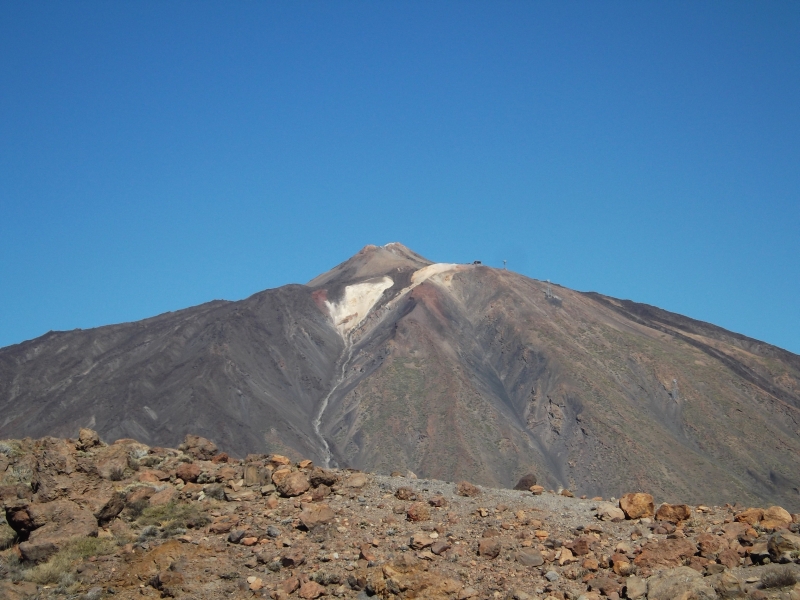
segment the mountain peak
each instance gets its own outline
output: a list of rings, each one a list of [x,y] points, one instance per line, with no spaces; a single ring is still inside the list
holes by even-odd
[[[383,246],[367,245],[349,259],[308,282],[307,286],[314,287],[336,283],[348,283],[386,275],[395,272],[403,272],[414,271],[434,263],[411,250],[399,242],[392,242]]]

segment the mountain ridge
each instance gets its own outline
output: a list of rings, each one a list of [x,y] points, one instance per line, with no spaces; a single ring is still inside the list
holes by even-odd
[[[578,292],[484,265],[435,263],[396,243],[369,247],[311,281],[263,291],[239,301],[215,301],[137,322],[50,334],[0,350],[0,437],[67,435],[77,427],[92,426],[107,439],[134,437],[150,444],[170,446],[190,431],[214,439],[230,453],[273,452],[309,457],[318,462],[382,472],[409,469],[423,476],[447,480],[467,478],[483,484],[507,486],[531,470],[548,486],[566,487],[591,495],[613,495],[638,485],[671,498],[741,498],[743,502],[770,501],[793,507],[800,504],[800,418],[800,356],[716,326],[653,307],[592,292]]]

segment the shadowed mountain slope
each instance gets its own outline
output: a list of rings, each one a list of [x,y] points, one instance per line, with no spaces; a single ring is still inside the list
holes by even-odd
[[[397,243],[382,247],[368,246],[352,258],[308,283],[265,291],[238,302],[215,302],[135,323],[56,333],[0,350],[0,437],[70,435],[83,425],[97,429],[106,440],[130,436],[152,445],[175,445],[189,432],[205,435],[231,453],[276,452],[309,457],[318,462],[384,472],[409,469],[425,477],[509,486],[530,470],[548,487],[565,486],[581,494],[610,496],[639,487],[667,500],[777,502],[795,511],[800,505],[800,358],[779,348],[653,307],[553,286],[507,271],[480,266],[432,263]]]

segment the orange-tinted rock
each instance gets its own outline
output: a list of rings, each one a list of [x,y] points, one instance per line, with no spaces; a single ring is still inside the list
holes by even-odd
[[[181,463],[176,470],[176,477],[181,479],[185,482],[196,482],[201,473],[200,467],[195,463]]]
[[[761,527],[766,530],[774,530],[787,528],[792,522],[792,517],[790,513],[781,507],[777,506],[773,506],[765,511],[761,523]]]
[[[273,472],[271,477],[272,481],[276,486],[292,473],[291,469],[287,468],[278,468]]]
[[[412,489],[408,487],[401,487],[396,490],[395,495],[396,498],[402,500],[415,500],[417,496],[416,497],[416,492]]]
[[[674,567],[681,566],[685,560],[694,555],[697,550],[696,544],[687,539],[668,539],[648,543],[644,546],[643,551],[633,560],[636,566],[648,568],[661,567]]]
[[[479,543],[479,547],[478,552],[480,556],[492,559],[498,556],[502,548],[501,541],[496,537],[490,537],[488,538],[482,538]]]
[[[636,519],[644,517],[652,517],[654,514],[654,505],[652,495],[644,493],[629,493],[622,496],[619,501],[619,506],[625,514],[628,519]]]
[[[231,460],[228,454],[224,452],[223,452],[214,456],[211,460],[212,462],[216,464],[221,463],[227,463]]]
[[[318,526],[329,523],[334,520],[335,514],[331,508],[326,504],[322,503],[315,503],[302,510],[299,516],[300,521],[306,528],[310,530]]]
[[[98,530],[97,521],[91,512],[70,501],[64,500],[58,500],[42,504],[32,504],[27,507],[26,511],[29,516],[33,530],[30,534],[28,540],[19,544],[19,550],[23,559],[32,562],[39,562],[48,558],[71,540],[86,537],[96,537]]]
[[[654,517],[658,520],[670,522],[676,524],[689,519],[691,516],[691,510],[689,506],[685,504],[675,505],[663,503],[658,509]]]
[[[230,532],[232,528],[238,525],[240,518],[234,514],[229,514],[215,518],[211,525],[209,527],[209,532],[213,534],[222,534]]]
[[[310,484],[315,488],[322,485],[329,487],[333,486],[338,480],[336,473],[332,471],[318,467],[314,467],[311,472],[309,479]]]
[[[275,484],[278,491],[281,495],[288,497],[294,497],[299,496],[306,492],[310,487],[308,479],[304,473],[297,471],[288,473],[285,477],[281,477],[279,483]],[[275,479],[273,473],[273,483]]]
[[[589,553],[591,541],[593,540],[587,537],[583,536],[578,538],[573,542],[572,547],[572,551],[575,555],[579,556],[583,556]]]
[[[430,511],[427,505],[421,502],[416,502],[409,506],[406,514],[409,521],[415,522],[424,521],[430,519]]]
[[[102,445],[97,432],[87,428],[80,429],[78,442],[76,445],[77,449],[85,451],[96,446]]]
[[[709,533],[703,533],[697,537],[697,541],[701,557],[715,560],[720,552],[728,547],[726,541],[723,537],[714,535]]]
[[[286,466],[291,464],[291,462],[287,457],[277,454],[273,454],[268,457],[268,463],[276,469]]]
[[[747,523],[752,526],[758,524],[762,519],[764,515],[764,511],[759,508],[751,508],[737,514],[735,517],[735,521]]]
[[[171,485],[151,496],[149,500],[149,505],[152,507],[165,505],[173,501],[177,497],[178,493],[176,489]]]
[[[466,481],[462,481],[456,484],[456,494],[460,496],[469,497],[474,497],[481,494],[481,490],[474,485]]]
[[[148,500],[156,493],[156,489],[151,486],[139,486],[128,492],[126,499],[126,504],[130,506],[142,500]]]
[[[725,549],[720,552],[717,557],[717,561],[729,569],[733,569],[738,567],[741,562],[741,558],[738,553],[734,550],[730,549]]]
[[[180,447],[185,453],[202,460],[212,460],[218,453],[218,448],[213,442],[205,438],[188,433],[185,437],[184,442]]]
[[[308,581],[300,586],[298,593],[299,597],[305,600],[313,600],[325,593],[325,588],[319,584],[313,581]]]

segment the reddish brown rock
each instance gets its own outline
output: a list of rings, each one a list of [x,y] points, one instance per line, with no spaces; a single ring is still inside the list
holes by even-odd
[[[273,454],[268,457],[267,462],[276,469],[290,465],[291,463],[290,459],[283,455]]]
[[[282,496],[289,497],[294,497],[299,496],[306,492],[310,487],[308,479],[304,473],[297,471],[288,473],[285,477],[281,477],[279,483],[275,484],[278,491]],[[273,482],[274,480],[274,473],[273,475]]]
[[[540,485],[534,485],[529,488],[529,490],[535,495],[539,495],[543,494],[545,488]]]
[[[524,566],[531,567],[538,567],[544,564],[544,559],[541,553],[537,550],[533,548],[521,548],[516,555],[516,560]]]
[[[170,485],[167,487],[151,496],[149,500],[149,505],[152,507],[165,505],[175,500],[178,493],[176,489]]]
[[[643,547],[643,551],[633,560],[636,566],[649,568],[660,567],[674,567],[681,566],[687,560],[697,552],[697,545],[688,539],[668,539],[658,541],[650,542]]]
[[[763,509],[757,508],[751,508],[737,514],[735,517],[735,521],[746,523],[752,526],[758,524],[762,520],[764,513]]]
[[[212,463],[218,464],[219,463],[227,463],[231,460],[228,454],[224,452],[223,452],[216,455],[211,459]]]
[[[209,527],[209,533],[216,534],[222,534],[230,532],[232,528],[239,524],[240,519],[236,514],[229,514],[215,518],[211,525]]]
[[[430,519],[430,511],[426,504],[419,502],[414,502],[406,511],[408,521],[417,522],[428,520]]]
[[[79,437],[76,446],[78,450],[84,451],[101,445],[101,441],[97,432],[87,428],[82,428],[79,432]]]
[[[310,485],[315,488],[319,486],[324,485],[330,488],[336,484],[338,480],[336,473],[332,471],[318,467],[314,467],[309,476]]]
[[[783,559],[789,562],[800,552],[800,535],[794,534],[787,531],[779,531],[769,536],[767,546],[771,559],[778,561]]]
[[[312,600],[319,597],[325,593],[325,588],[319,584],[313,581],[308,581],[300,586],[298,593],[299,597],[305,600]]]
[[[315,503],[301,510],[299,517],[302,524],[309,530],[319,526],[327,524],[333,521],[335,517],[335,513],[327,504],[321,503]]]
[[[151,486],[137,486],[128,492],[126,499],[126,503],[129,507],[141,501],[148,500],[156,493],[156,489]]]
[[[176,470],[176,477],[188,483],[192,482],[196,482],[202,471],[201,472],[200,466],[195,463],[181,463]]]
[[[608,596],[612,594],[616,594],[618,598],[622,588],[622,584],[618,582],[615,578],[602,575],[592,579],[588,583],[588,587],[592,590],[600,591],[603,595]]]
[[[19,544],[20,553],[24,560],[34,562],[45,560],[60,549],[63,545],[72,540],[87,537],[96,537],[98,530],[97,521],[91,512],[82,508],[73,502],[65,500],[59,500],[43,504],[32,504],[27,507],[26,511],[30,518],[33,529],[29,535],[28,540]]]
[[[184,442],[179,448],[187,454],[201,460],[212,460],[218,453],[218,448],[213,442],[205,438],[188,433],[185,437]]]
[[[400,500],[416,500],[417,496],[415,491],[408,487],[399,487],[395,493],[395,497]]]
[[[447,541],[437,540],[432,543],[430,547],[431,552],[435,555],[440,555],[447,551],[447,550],[451,549],[451,545]]]
[[[265,484],[270,476],[266,468],[259,464],[252,463],[244,465],[243,473],[244,485],[261,487]]]
[[[353,473],[341,484],[345,487],[355,489],[360,489],[364,487],[368,482],[368,478],[366,474],[362,473]]]
[[[482,538],[479,543],[478,553],[480,556],[492,559],[496,558],[500,553],[502,546],[501,541],[496,537],[490,537],[488,538]]]
[[[718,598],[717,593],[700,573],[688,567],[679,567],[660,572],[648,579],[648,600],[676,600],[680,599],[693,600],[713,600]]]
[[[428,502],[432,507],[439,508],[443,508],[447,506],[447,501],[445,497],[441,495],[435,495],[428,500]]]
[[[279,468],[272,472],[271,480],[273,484],[277,486],[281,482],[292,473],[291,468],[282,467],[284,468]]]
[[[619,501],[619,506],[625,514],[628,519],[636,519],[644,517],[652,517],[654,514],[654,505],[652,495],[644,493],[629,493],[622,496]]]
[[[717,557],[717,561],[729,569],[733,569],[738,567],[741,562],[741,558],[736,550],[730,549],[725,549],[720,552]]]
[[[728,545],[726,541],[723,537],[714,535],[709,533],[703,533],[697,537],[697,542],[699,550],[701,556],[715,561],[721,551],[728,548]]]
[[[410,540],[409,545],[412,549],[419,550],[423,549],[430,546],[434,543],[434,540],[424,533],[420,532],[413,534]]]
[[[590,550],[590,546],[593,540],[585,536],[583,536],[576,539],[573,543],[571,548],[573,553],[577,556],[582,556],[588,554]]]
[[[375,561],[377,558],[374,552],[373,545],[366,543],[360,546],[360,558],[369,562],[371,561]]]
[[[306,559],[303,553],[299,550],[289,550],[285,555],[281,557],[281,563],[284,567],[291,568],[297,567],[305,563]]]
[[[633,570],[633,566],[628,558],[625,554],[616,553],[612,555],[610,560],[613,572],[618,575],[623,576],[629,576]]]
[[[665,521],[676,524],[689,519],[691,516],[691,510],[689,506],[685,504],[675,505],[663,503],[658,509],[655,515],[656,520]]]
[[[331,494],[331,488],[323,484],[321,484],[312,490],[312,501],[318,502],[322,500]]]
[[[104,526],[118,516],[126,506],[126,498],[124,494],[116,491],[103,506],[100,510],[93,514],[100,525]]]
[[[279,587],[282,592],[288,595],[293,593],[300,588],[300,580],[296,577],[291,577],[279,583]]]
[[[762,528],[769,531],[788,528],[788,527],[792,522],[792,517],[790,513],[781,507],[777,506],[773,506],[764,511],[762,520],[760,524]]]
[[[466,481],[461,481],[456,484],[456,494],[460,496],[469,497],[474,497],[480,495],[481,493],[480,489],[474,485]]]

